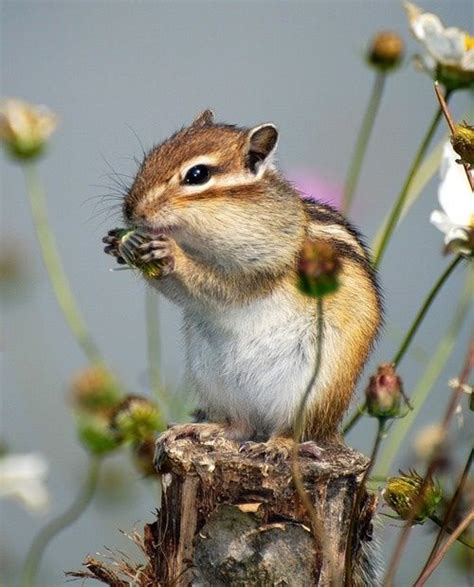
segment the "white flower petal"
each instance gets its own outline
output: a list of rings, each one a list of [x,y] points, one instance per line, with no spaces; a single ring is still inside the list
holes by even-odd
[[[444,148],[440,172],[441,182],[438,191],[439,202],[442,208],[452,223],[456,225],[469,227],[474,217],[474,195],[471,189],[462,166],[456,163],[457,156],[449,142]]]
[[[461,63],[461,68],[466,71],[474,72],[474,49],[472,49],[466,52],[465,52],[462,58]]]
[[[428,51],[434,56],[436,60],[442,63],[455,65],[460,62],[465,52],[464,33],[455,27],[451,27],[440,32],[434,30],[426,31],[425,45]]]
[[[33,511],[43,510],[48,504],[49,499],[47,490],[44,481],[49,469],[47,461],[41,455],[33,454],[26,454],[24,455],[6,455],[0,459],[0,497],[12,497],[21,501],[24,506]]]
[[[431,213],[430,218],[430,222],[438,229],[445,234],[451,230],[453,226],[449,219],[444,212],[438,211],[440,210],[436,210]]]

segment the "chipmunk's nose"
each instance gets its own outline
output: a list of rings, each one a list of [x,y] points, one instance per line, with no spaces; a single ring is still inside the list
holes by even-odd
[[[146,215],[145,211],[131,201],[130,200],[126,200],[123,205],[123,213],[124,217],[130,224],[134,224],[141,220],[146,220]]]

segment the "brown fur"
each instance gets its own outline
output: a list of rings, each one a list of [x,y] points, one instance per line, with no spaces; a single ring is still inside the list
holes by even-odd
[[[340,332],[341,347],[332,361],[334,365],[331,387],[325,390],[322,398],[307,406],[303,438],[322,441],[333,438],[350,401],[357,380],[369,353],[381,321],[381,305],[376,278],[365,249],[357,232],[338,212],[323,204],[303,202],[295,190],[269,165],[258,176],[251,166],[250,149],[256,149],[253,161],[262,162],[276,143],[276,130],[269,125],[252,145],[252,130],[213,124],[211,113],[205,112],[194,122],[151,151],[145,159],[125,200],[124,213],[128,223],[170,233],[170,253],[174,261],[174,271],[160,281],[160,291],[184,306],[189,302],[223,308],[246,305],[283,285],[290,291],[296,308],[300,305],[302,312],[316,306],[315,301],[302,295],[296,288],[298,257],[306,238],[327,241],[336,249],[342,265],[339,290],[323,299],[324,321]],[[186,163],[203,156],[216,158],[212,167],[215,183],[206,189],[193,191],[183,185],[181,174]],[[222,186],[231,177],[242,178],[242,184]]]

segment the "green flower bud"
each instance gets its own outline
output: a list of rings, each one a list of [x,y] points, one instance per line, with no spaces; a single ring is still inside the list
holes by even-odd
[[[390,31],[381,31],[375,35],[369,47],[367,54],[367,60],[369,64],[379,71],[386,72],[396,69],[402,62],[404,55],[404,44],[402,39],[397,33]]]
[[[412,516],[414,508],[417,507],[417,511],[412,523],[419,524],[423,524],[428,518],[434,514],[442,498],[442,492],[440,486],[431,479],[425,483],[422,498],[419,497],[420,491],[423,485],[423,478],[414,471],[411,471],[408,475],[401,472],[399,477],[392,477],[387,480],[387,485],[383,492],[383,497],[386,503],[399,515],[401,519],[406,520]]]
[[[400,414],[401,401],[403,396],[402,391],[402,383],[400,378],[397,374],[393,365],[387,363],[379,365],[376,375],[371,376],[366,392],[366,400],[367,410],[370,416],[380,418],[394,418]]]
[[[34,106],[16,99],[7,99],[0,104],[0,140],[13,158],[21,160],[32,160],[42,153],[49,137],[57,126],[57,117],[50,111],[44,107]]]
[[[81,416],[78,421],[78,433],[80,441],[85,448],[91,453],[98,456],[102,456],[115,450],[120,446],[121,440],[116,431],[111,428],[108,420],[102,417],[92,416]]]
[[[113,419],[113,426],[124,440],[135,444],[142,443],[154,439],[157,432],[163,431],[165,427],[162,417],[157,407],[149,400],[145,398],[137,396],[128,396],[119,407]]]
[[[335,292],[339,286],[339,275],[341,268],[341,264],[338,256],[334,248],[328,242],[319,242],[307,240],[303,246],[298,263],[298,286],[301,292],[310,297],[321,297]]]
[[[130,266],[142,272],[147,277],[151,279],[156,279],[161,276],[162,270],[158,261],[154,260],[147,263],[140,263],[135,257],[135,256],[128,251],[126,243],[128,239],[136,233],[136,231],[131,229],[123,229],[122,234],[119,234],[121,241],[119,245],[119,249],[122,253],[122,256]]]

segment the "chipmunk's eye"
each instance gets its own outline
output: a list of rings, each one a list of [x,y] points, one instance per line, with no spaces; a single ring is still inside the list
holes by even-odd
[[[184,183],[190,185],[200,185],[205,183],[210,180],[211,173],[209,167],[203,164],[199,164],[190,168],[187,172],[184,179]]]

